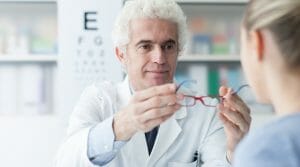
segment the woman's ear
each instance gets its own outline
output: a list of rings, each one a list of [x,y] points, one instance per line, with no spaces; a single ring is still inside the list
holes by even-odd
[[[264,56],[264,51],[265,47],[264,42],[264,37],[261,31],[259,30],[254,30],[256,31],[251,31],[250,34],[250,41],[252,49],[253,50],[258,61],[259,61],[263,60]]]

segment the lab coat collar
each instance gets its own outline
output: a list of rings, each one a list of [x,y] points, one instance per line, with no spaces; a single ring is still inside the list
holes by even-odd
[[[155,165],[159,159],[163,156],[174,143],[176,140],[179,134],[181,133],[182,129],[175,118],[173,116],[165,122],[164,123],[160,125],[156,140],[152,150],[152,152],[149,157],[146,141],[144,133],[142,132],[137,132],[124,147],[122,150],[125,154],[130,155],[134,155],[134,159],[132,159],[132,164],[145,164],[146,167],[155,166]]]

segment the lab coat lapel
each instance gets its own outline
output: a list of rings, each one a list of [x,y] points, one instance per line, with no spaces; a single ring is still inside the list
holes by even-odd
[[[125,146],[124,151],[126,150],[126,155],[132,155],[130,159],[132,159],[132,164],[145,164],[145,166],[155,166],[155,164],[175,141],[181,131],[181,127],[177,121],[182,118],[186,117],[187,113],[186,108],[183,107],[175,113],[172,117],[162,124],[160,125],[156,140],[150,157],[149,156],[144,132],[139,132],[135,134]],[[130,91],[129,81],[128,80],[128,75],[123,82],[118,88],[119,100],[118,98],[119,104],[118,108],[122,107],[128,104],[129,100],[132,95]]]
[[[125,151],[126,158],[130,163],[131,164],[135,165],[146,164],[149,158],[145,136],[143,132],[137,132],[128,142],[124,147],[123,151]],[[118,110],[123,107],[127,105],[129,101],[132,96],[129,84],[128,77],[128,75],[124,80],[118,87],[118,100],[117,104],[119,104],[118,109]]]
[[[130,140],[126,145],[125,145],[127,161],[129,161],[131,165],[136,166],[146,166],[146,164],[149,158],[148,149],[147,151],[147,146],[144,133],[142,132],[137,132]]]
[[[160,125],[157,137],[151,154],[148,162],[148,166],[155,166],[155,163],[162,157],[164,153],[166,153],[169,147],[173,144],[180,133],[181,133],[182,129],[178,122],[178,120],[183,118],[186,117],[186,108],[182,108],[175,113],[172,117],[162,124]]]

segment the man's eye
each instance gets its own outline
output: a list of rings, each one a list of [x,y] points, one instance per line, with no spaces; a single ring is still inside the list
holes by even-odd
[[[164,48],[166,50],[174,50],[175,48],[175,44],[171,43],[169,43],[165,45]]]
[[[174,47],[175,46],[171,44],[167,44],[169,45],[166,45],[166,49],[173,49]]]
[[[143,45],[139,47],[142,49],[147,50],[151,49],[151,45]]]
[[[151,51],[152,47],[152,45],[148,44],[143,44],[145,45],[140,45],[137,50],[139,53],[144,54],[142,53],[146,53],[150,51]]]

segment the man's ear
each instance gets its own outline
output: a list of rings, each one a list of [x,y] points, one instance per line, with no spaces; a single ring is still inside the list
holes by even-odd
[[[125,65],[125,54],[123,50],[118,47],[115,47],[115,54],[120,62],[121,62],[121,64]]]
[[[262,35],[261,31],[257,30],[255,31],[251,31],[250,34],[251,46],[254,53],[256,57],[259,61],[263,60],[264,56],[264,48],[265,50],[264,38],[263,33]]]

